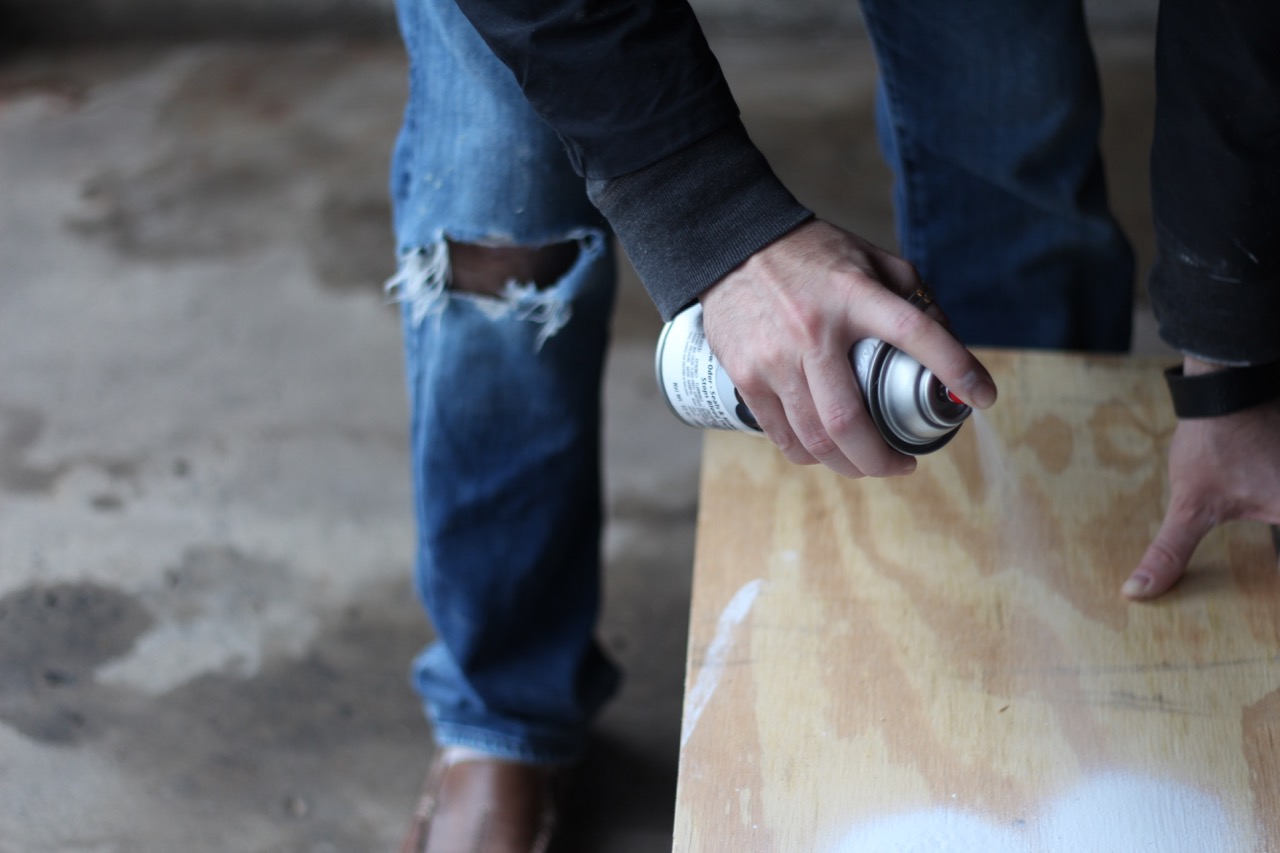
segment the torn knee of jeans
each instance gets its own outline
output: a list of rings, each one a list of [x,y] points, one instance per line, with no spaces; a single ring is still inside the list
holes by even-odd
[[[498,298],[465,294],[474,299],[477,309],[494,321],[509,319],[532,322],[540,328],[535,342],[538,348],[567,324],[572,312],[570,303],[557,288],[539,289],[534,283],[520,283],[514,280],[508,280]]]
[[[449,285],[453,291],[501,297],[509,281],[530,284],[539,289],[546,289],[562,279],[572,267],[580,252],[579,241],[569,239],[537,246],[524,246],[459,242],[446,237],[451,273]]]
[[[465,298],[487,317],[493,320],[529,321],[540,326],[536,342],[538,348],[565,325],[571,314],[570,295],[561,287],[567,275],[583,261],[583,256],[599,254],[602,236],[593,232],[572,235],[568,240],[527,248],[506,244],[460,243],[443,236],[429,245],[402,255],[397,273],[387,282],[386,289],[400,302],[407,304],[415,326],[442,312],[452,297]]]
[[[385,291],[397,302],[406,306],[415,327],[421,326],[427,317],[438,315],[443,311],[447,301],[446,286],[450,276],[447,244],[441,239],[434,243],[400,255],[397,271],[385,284]]]

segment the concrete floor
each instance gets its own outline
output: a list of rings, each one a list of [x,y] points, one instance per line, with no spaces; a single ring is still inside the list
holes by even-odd
[[[393,266],[383,177],[404,89],[399,46],[310,41],[30,52],[0,62],[0,852],[359,851],[396,849],[432,747],[406,677],[409,659],[431,634],[408,585],[412,537],[397,321],[380,288]],[[576,800],[576,849],[628,853],[670,849],[700,437],[671,418],[654,390],[650,359],[660,321],[633,277],[624,276],[608,389],[608,592],[601,637],[631,677],[605,715]],[[869,127],[873,70],[860,36],[822,41],[716,40],[755,137],[799,195],[824,215],[882,244],[892,244],[887,178]],[[1099,39],[1109,107],[1106,142],[1117,206],[1147,263],[1145,146],[1151,119],[1149,36],[1128,32]],[[1140,349],[1157,351],[1146,312],[1138,312]]]

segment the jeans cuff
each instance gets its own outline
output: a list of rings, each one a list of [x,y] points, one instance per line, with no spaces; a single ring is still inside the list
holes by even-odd
[[[471,725],[434,720],[435,741],[442,747],[467,747],[506,760],[545,765],[560,765],[572,763],[579,759],[584,749],[586,735],[549,735],[543,734],[518,736],[481,728]]]

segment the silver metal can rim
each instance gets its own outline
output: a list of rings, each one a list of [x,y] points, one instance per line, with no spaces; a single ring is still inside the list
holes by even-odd
[[[867,387],[863,389],[863,395],[872,419],[884,440],[894,449],[905,454],[919,456],[937,451],[950,442],[959,431],[959,424],[943,435],[923,441],[913,441],[910,436],[903,435],[889,417],[885,415],[884,392],[882,380],[888,359],[901,351],[884,341],[879,341],[869,361]]]

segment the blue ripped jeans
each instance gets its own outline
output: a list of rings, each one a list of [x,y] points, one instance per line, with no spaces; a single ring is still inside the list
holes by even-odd
[[[589,204],[558,140],[529,109],[508,70],[495,60],[451,0],[399,0],[400,23],[410,59],[410,94],[394,157],[391,184],[400,268],[390,287],[402,303],[417,525],[416,583],[438,638],[415,662],[414,678],[441,744],[470,746],[500,756],[543,762],[571,760],[583,747],[589,722],[617,686],[618,674],[594,639],[600,568],[600,384],[615,284],[608,228]],[[882,145],[896,170],[902,245],[938,293],[968,343],[1123,350],[1129,335],[1132,259],[1106,208],[1096,141],[1099,109],[1095,75],[1077,3],[1046,0],[990,3],[1000,11],[985,18],[967,4],[867,0],[864,7],[882,68]],[[450,291],[446,240],[535,247],[572,238],[580,243],[579,259],[563,279],[543,291],[514,282],[501,299]]]
[[[593,638],[599,597],[601,505],[600,438],[601,379],[614,293],[615,263],[610,234],[569,165],[561,143],[529,109],[508,70],[496,61],[451,0],[401,0],[398,13],[410,60],[410,92],[392,167],[392,195],[400,268],[390,286],[401,303],[411,421],[411,450],[417,526],[416,584],[438,638],[415,662],[414,677],[441,744],[468,746],[503,757],[546,763],[568,761],[578,755],[591,717],[614,690],[619,676]],[[577,240],[578,258],[562,280],[543,290],[513,282],[500,298],[465,294],[449,290],[446,237],[457,242],[533,246]]]

